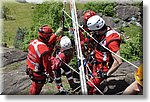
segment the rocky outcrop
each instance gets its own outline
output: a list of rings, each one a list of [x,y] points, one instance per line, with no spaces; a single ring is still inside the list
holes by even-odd
[[[1,75],[2,75],[3,81],[2,79],[3,86],[3,90],[2,94],[8,95],[9,94],[29,94],[22,91],[25,90],[30,86],[31,82],[31,81],[27,75],[26,76],[25,69],[26,65],[25,64],[25,60],[22,59],[25,59],[26,57],[27,52],[23,52],[17,49],[11,48],[3,48],[3,54],[2,59],[4,63],[3,66],[12,63],[11,66],[15,66],[12,64],[19,63],[20,63],[20,67],[19,65],[15,70],[9,71],[5,71],[5,68],[4,70]],[[108,95],[121,94],[122,91],[135,80],[134,78],[134,74],[136,70],[136,68],[125,62],[118,68],[119,69],[108,78],[102,82],[99,88],[104,94]],[[139,66],[141,62],[139,61],[135,61],[137,62],[133,62],[134,65]],[[45,93],[49,90],[47,89],[43,89]],[[20,61],[20,59],[23,60],[24,61]],[[9,65],[8,67],[10,67]],[[42,94],[44,94],[43,92]],[[17,61],[19,62],[16,62]],[[7,66],[6,67],[7,69]]]
[[[122,2],[121,4],[122,0],[119,0],[117,1],[118,5],[114,8],[115,14],[115,16],[113,17],[106,16],[101,13],[102,12],[97,12],[97,15],[101,16],[105,21],[108,26],[112,26],[111,27],[116,29],[117,30],[118,28],[125,27],[129,26],[129,24],[133,23],[140,27],[142,27],[142,2],[141,3],[141,7],[135,6],[133,5],[133,1],[131,0],[125,0],[123,4]],[[77,12],[79,20],[79,24],[82,25],[86,25],[86,23],[83,19],[83,16],[85,12],[84,10],[78,10]]]
[[[5,66],[6,65],[10,64],[14,62],[20,61],[26,59],[27,53],[28,52],[24,52],[20,50],[13,48],[1,47],[0,52],[1,58],[1,62],[2,62],[0,66],[1,67]]]
[[[9,71],[5,71],[5,68],[1,74],[2,76],[3,89],[1,94],[6,95],[14,95],[25,94],[29,94],[27,93],[23,93],[22,91],[26,89],[30,86],[31,82],[31,81],[28,76],[28,74],[27,76],[25,72],[26,66],[25,61],[19,61],[21,62],[16,62],[7,67],[6,65],[6,69],[7,68],[9,67],[10,69],[12,65],[13,67],[16,63],[20,63],[20,67],[19,65],[15,70]]]
[[[120,5],[115,8],[116,13],[116,17],[121,19],[125,21],[131,21],[132,16],[133,17],[137,18],[138,22],[140,20],[140,16],[141,12],[140,14],[140,8],[139,8],[135,6],[128,5],[122,6],[124,5]]]
[[[102,82],[100,86],[100,90],[103,91],[104,94],[108,95],[121,94],[121,92],[125,90],[125,88],[133,82],[135,81],[134,74],[135,73],[137,69],[129,64],[125,62],[118,68],[119,69],[108,78]],[[137,62],[133,62],[134,65],[139,66],[141,62],[139,61],[135,61]]]

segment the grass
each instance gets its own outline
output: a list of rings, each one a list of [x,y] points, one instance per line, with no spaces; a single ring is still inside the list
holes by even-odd
[[[140,37],[142,33],[142,29],[134,24],[130,24],[129,27],[126,27],[122,29],[126,32],[124,33],[127,34],[130,38],[134,38],[136,34],[137,35],[140,35]]]
[[[31,8],[35,6],[35,4],[25,3],[20,3],[13,1],[15,2],[4,2],[3,5],[10,9],[10,14],[7,16],[12,18],[12,20],[4,20],[3,23],[3,30],[4,34],[3,32],[2,42],[3,42],[7,43],[8,47],[13,47],[15,37],[17,29],[20,27],[22,28],[26,28],[29,29],[32,25],[33,23],[32,18],[33,10],[35,10]],[[76,4],[78,9],[81,9],[85,6],[82,4],[78,3]],[[70,8],[68,4],[66,6],[66,10],[69,11],[70,11],[69,8]]]
[[[25,3],[10,2],[6,2],[2,4],[10,9],[10,15],[7,16],[12,18],[12,20],[4,20],[3,23],[3,30],[4,32],[2,41],[8,43],[6,44],[10,47],[13,47],[14,40],[12,39],[15,39],[16,32],[18,28],[18,27],[27,28],[27,29],[31,27],[33,22],[32,21],[32,12],[33,14],[32,10],[33,11],[32,7],[34,6],[33,4]]]

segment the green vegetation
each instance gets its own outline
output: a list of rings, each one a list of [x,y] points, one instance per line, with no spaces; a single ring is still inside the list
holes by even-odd
[[[41,5],[37,5],[35,6],[35,10],[32,12],[34,12],[32,16],[34,18],[32,18],[34,23],[33,24],[31,28],[27,31],[24,37],[24,40],[22,48],[25,52],[27,50],[28,42],[29,44],[30,40],[32,40],[36,38],[37,38],[38,34],[37,35],[38,29],[39,27],[43,25],[47,24],[51,26],[53,28],[54,32],[58,29],[61,23],[61,19],[62,15],[60,14],[62,14],[61,9],[62,11],[62,5],[63,7],[62,3],[52,2],[53,3],[47,2],[45,2],[45,3]]]
[[[3,9],[6,10],[6,16],[8,17],[7,21],[6,19],[4,19],[3,26],[3,32],[4,32],[3,34],[2,41],[7,43],[8,46],[11,47],[13,46],[16,33],[16,32],[18,28],[18,27],[27,28],[27,29],[30,28],[33,22],[31,18],[32,16],[34,5],[32,4],[21,3],[11,2],[5,2],[3,5]]]
[[[4,31],[3,42],[7,42],[8,45],[11,46],[14,44],[15,47],[21,49],[25,51],[27,51],[27,47],[30,40],[37,38],[37,31],[40,26],[44,24],[46,24],[51,25],[54,31],[56,31],[59,26],[61,26],[62,21],[61,23],[62,12],[61,12],[63,5],[61,2],[45,2],[44,4],[38,5],[26,3],[4,3],[4,7],[6,11],[5,11],[7,16],[12,18],[14,19],[8,20],[4,20]],[[126,43],[121,45],[121,56],[131,61],[138,60],[139,60],[142,55],[142,32],[141,28],[137,27],[137,26],[133,24],[128,27],[121,28],[124,32],[130,39],[126,41]],[[77,3],[77,9],[79,10],[81,9],[88,10],[90,9],[108,16],[114,16],[114,13],[113,8],[117,5],[114,3],[110,3],[104,2],[106,3],[100,2],[101,3],[95,2],[89,2],[85,4],[83,4]],[[71,26],[71,20],[67,17],[66,16],[67,20],[65,21],[65,25],[67,28],[67,21],[70,26]],[[75,58],[71,61],[70,65],[76,67],[76,60]],[[70,12],[69,8],[69,4],[67,4],[65,9],[66,9],[68,13]],[[69,35],[66,32],[65,35]],[[15,39],[17,40],[12,40]]]
[[[121,29],[124,31],[125,35],[126,35],[130,38],[126,41],[126,43],[121,45],[121,56],[126,59],[130,61],[133,61],[140,60],[143,55],[143,48],[142,43],[143,43],[142,39],[143,39],[142,29],[139,27],[138,27],[134,24],[130,24],[130,25],[129,27],[125,27]]]
[[[61,26],[61,16],[62,3],[52,2],[53,3],[47,2],[43,3],[45,4],[39,5],[32,4],[26,3],[5,3],[3,7],[6,15],[9,19],[4,19],[4,29],[3,42],[7,43],[9,47],[14,45],[17,48],[27,51],[27,47],[30,40],[37,38],[37,33],[38,29],[41,25],[46,24],[51,25],[54,31],[56,31],[59,26]],[[124,31],[125,35],[129,36],[129,38],[126,42],[126,43],[121,45],[121,56],[126,59],[130,61],[134,61],[142,59],[140,58],[143,54],[142,41],[142,29],[134,24],[132,24],[128,27],[121,28],[122,31]],[[84,10],[88,10],[90,9],[108,16],[114,16],[114,13],[113,8],[117,5],[110,3],[112,4],[103,3],[105,4],[90,3],[90,2],[84,5],[82,4],[77,4],[77,9],[80,10],[84,8]],[[47,83],[44,87],[43,89],[50,89],[45,91],[47,92],[43,94],[52,94],[56,92],[57,92],[54,82],[51,84]],[[9,72],[16,69],[23,64],[22,61],[21,63],[17,63],[11,64],[8,68],[3,71],[8,72]],[[74,57],[69,64],[71,66],[75,69],[77,69],[77,60],[75,55]],[[65,83],[67,83],[66,78],[62,77],[62,81],[65,89],[69,89],[69,85]],[[71,27],[71,21],[70,19],[66,17],[67,21],[65,21],[65,26],[67,27],[67,23],[66,22],[68,22]],[[28,94],[29,88],[26,88],[28,89],[21,91],[25,94]],[[66,8],[66,10],[69,11],[69,6],[67,3]]]
[[[84,9],[85,10],[92,10],[96,12],[101,13],[104,15],[113,17],[115,15],[114,8],[116,5],[116,3],[114,2],[108,2],[105,1],[101,2],[89,2],[85,4]]]

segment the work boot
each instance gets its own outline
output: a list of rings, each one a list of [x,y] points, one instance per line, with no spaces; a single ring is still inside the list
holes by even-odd
[[[57,91],[60,91],[54,95],[67,95],[67,91],[65,89],[61,89]]]
[[[58,95],[67,95],[67,91],[66,90],[62,90],[58,92]]]
[[[59,92],[55,94],[58,95],[66,95],[67,93],[67,91],[61,86],[57,86]]]

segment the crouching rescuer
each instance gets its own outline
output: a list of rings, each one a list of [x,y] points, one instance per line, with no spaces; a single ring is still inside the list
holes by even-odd
[[[61,45],[60,51],[57,55],[52,57],[52,63],[53,61],[52,68],[54,70],[54,74],[55,78],[54,78],[56,85],[56,86],[58,90],[58,94],[66,94],[66,92],[64,88],[63,87],[61,79],[61,67],[63,71],[64,69],[64,72],[68,81],[69,84],[72,91],[79,86],[77,85],[79,84],[74,83],[73,77],[72,74],[71,69],[67,66],[68,64],[71,60],[73,56],[73,50],[72,46],[71,41],[67,36],[63,36],[60,41],[60,47]]]
[[[40,94],[42,88],[47,81],[49,81],[51,84],[53,81],[54,76],[52,71],[50,59],[51,59],[51,55],[53,51],[53,47],[52,44],[56,44],[54,42],[57,40],[57,35],[53,33],[53,30],[47,25],[45,25],[40,28],[39,27],[38,35],[38,39],[32,40],[29,45],[28,48],[28,53],[26,62],[27,66],[26,71],[27,75],[29,75],[29,76],[32,81],[29,92],[29,94],[34,95]],[[49,43],[51,43],[50,39],[54,41],[51,41],[54,43],[51,44]],[[50,45],[52,46],[49,46]]]
[[[107,76],[111,75],[113,73],[118,69],[119,66],[121,65],[122,61],[118,56],[114,55],[117,54],[117,55],[120,55],[120,34],[111,28],[112,27],[106,26],[105,21],[100,17],[101,16],[95,15],[89,18],[87,22],[88,29],[93,32],[93,36],[97,40],[98,43],[95,44],[94,48],[94,58],[96,59],[94,60],[93,71],[92,71],[93,77],[92,76],[90,80],[95,84],[95,86],[99,87],[100,83],[105,79],[107,78]],[[97,91],[94,87],[90,82],[88,82],[90,88],[89,88],[89,94],[97,94]],[[109,50],[110,50],[116,54],[111,53]],[[109,50],[106,49],[104,47],[108,48]]]

